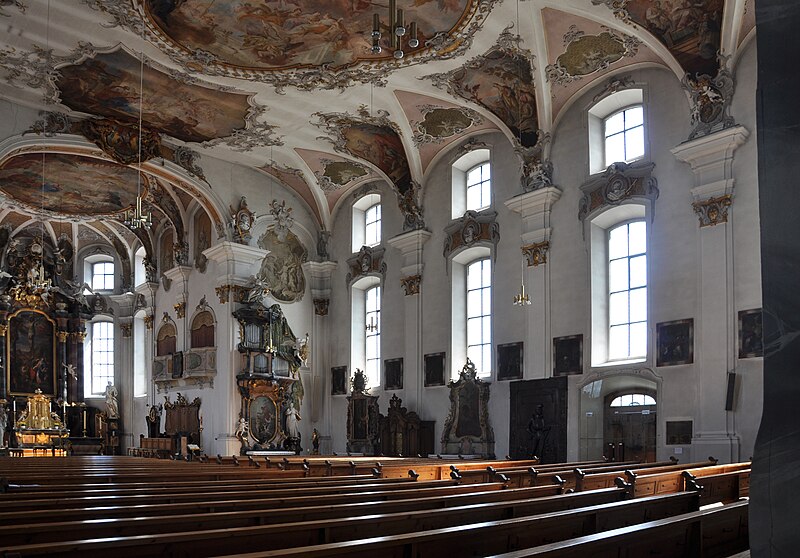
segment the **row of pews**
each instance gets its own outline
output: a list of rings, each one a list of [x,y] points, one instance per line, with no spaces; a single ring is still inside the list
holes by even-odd
[[[534,461],[447,461],[439,459],[310,458],[268,459],[216,458],[187,462],[120,457],[89,456],[52,459],[0,458],[0,557],[9,558],[28,556],[128,556],[365,557],[376,558],[578,556],[684,556],[725,557],[747,549],[747,497],[749,490],[749,463],[719,465],[713,460],[682,465],[673,461],[653,463],[582,462],[541,465]]]

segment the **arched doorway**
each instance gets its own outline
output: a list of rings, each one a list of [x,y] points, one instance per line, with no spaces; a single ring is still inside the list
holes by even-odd
[[[619,461],[627,460],[656,461],[658,385],[655,376],[651,379],[640,372],[629,374],[622,372],[613,372],[602,376],[598,375],[591,378],[582,386],[580,396],[580,425],[579,458],[583,460],[593,460],[605,457]]]

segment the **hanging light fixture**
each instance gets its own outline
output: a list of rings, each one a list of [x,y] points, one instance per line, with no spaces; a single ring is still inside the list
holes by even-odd
[[[418,47],[420,43],[417,37],[417,26],[416,22],[411,22],[408,28],[406,28],[404,18],[404,10],[396,8],[396,0],[389,0],[389,44],[393,52],[393,57],[399,60],[403,58],[405,54],[403,47],[403,39],[407,34],[406,46],[412,49]],[[380,42],[382,36],[380,15],[376,12],[373,16],[372,45],[372,54],[380,54],[382,50]]]
[[[531,304],[529,295],[525,292],[524,279],[524,275],[525,259],[524,254],[521,263],[521,289],[519,293],[514,296],[513,305],[523,307]]]
[[[513,305],[523,307],[531,304],[529,295],[525,292],[524,279],[525,255],[523,249],[523,256],[521,260],[521,288],[519,293],[514,296]],[[521,106],[519,91],[520,87],[520,77],[518,76],[516,85],[517,93],[517,106],[518,118],[517,122],[518,138],[520,153],[523,157],[523,169],[524,167],[524,152],[522,142],[522,129]],[[516,17],[517,45],[520,40],[519,17],[519,0],[516,1]]]
[[[138,154],[137,177],[137,195],[134,208],[127,210],[124,217],[124,224],[132,229],[140,228],[147,229],[152,226],[152,214],[149,210],[145,215],[142,205],[141,184],[142,146],[143,86],[144,55],[142,50],[140,53],[140,75],[138,129]]]

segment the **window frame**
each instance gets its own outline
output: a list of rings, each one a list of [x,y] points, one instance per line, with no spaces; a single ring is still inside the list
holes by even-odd
[[[478,212],[490,208],[492,203],[491,161],[485,160],[469,168],[465,173],[465,202],[466,211],[474,211]],[[475,207],[470,207],[470,190],[475,188],[479,189],[482,205]],[[474,184],[470,184],[470,175],[476,171],[480,171],[480,180]],[[483,168],[489,169],[485,178]]]
[[[84,377],[87,381],[84,385],[84,393],[85,397],[103,397],[105,392],[105,388],[110,380],[113,385],[115,382],[116,334],[113,320],[103,319],[99,319],[94,321],[90,322],[90,329],[85,348],[90,358],[85,359],[84,370]],[[95,329],[99,326],[106,326],[110,332],[110,337],[106,337],[99,339]],[[111,350],[100,351],[95,344],[102,340],[110,341]],[[111,354],[110,362],[96,362],[96,353]],[[99,381],[100,375],[95,372],[98,367],[110,368],[111,374],[102,374],[103,381]],[[102,384],[99,391],[94,391],[96,379]]]
[[[643,87],[637,86],[609,94],[586,108],[587,121],[587,141],[589,168],[590,175],[604,172],[608,167],[606,162],[605,121],[621,111],[627,110],[638,105],[642,105],[643,145],[643,155],[635,160],[640,161],[647,161],[650,155],[649,142],[648,101],[646,91]]]
[[[369,287],[364,290],[364,304],[365,308],[363,325],[365,333],[364,370],[371,386],[380,386],[381,366],[381,323],[382,289],[380,283]],[[376,304],[374,309],[370,309],[370,300],[371,292],[375,294]],[[370,351],[370,341],[374,339],[376,342],[376,351],[373,356]],[[370,324],[374,324],[375,330],[371,332],[368,328]],[[370,370],[370,364],[374,365],[374,370]]]
[[[644,119],[644,107],[643,103],[635,103],[622,108],[607,115],[603,118],[603,150],[605,166],[606,168],[614,163],[620,162],[629,163],[643,159],[645,154],[644,145],[644,132],[645,128]],[[636,157],[630,158],[627,156],[628,148],[628,132],[637,128],[642,128],[642,153]],[[622,145],[625,156],[621,161],[615,160],[608,161],[608,142],[609,138],[621,135],[623,140]],[[642,117],[640,123],[629,128],[626,123],[626,114],[634,108],[641,108],[642,112]],[[607,132],[608,121],[620,114],[623,116],[623,125],[622,129],[609,135]]]
[[[648,302],[649,276],[647,264],[649,243],[648,238],[647,223],[644,218],[622,220],[606,229],[606,252],[607,256],[606,279],[608,298],[608,315],[607,319],[608,337],[608,354],[606,362],[610,363],[625,362],[636,360],[646,359],[648,355],[646,338],[649,322]],[[628,325],[628,355],[614,359],[611,355],[612,333],[612,328],[621,326]],[[623,259],[627,260],[628,285],[626,289],[612,291],[611,282],[611,263]],[[628,251],[626,255],[611,259],[610,253],[611,233],[623,227],[627,227],[627,235]],[[612,310],[611,298],[615,294],[624,293],[628,293],[627,317],[628,321],[612,324],[611,314]],[[630,255],[630,224],[641,223],[645,226],[645,251]],[[631,313],[630,292],[643,289],[645,292],[645,320],[631,321]],[[631,333],[630,326],[643,323],[645,330],[645,341],[644,354],[631,355]],[[645,281],[643,286],[631,287],[630,275],[631,265],[631,259],[643,256],[645,260]]]
[[[456,159],[451,165],[451,218],[456,219],[464,215],[467,210],[467,178],[469,171],[484,164],[489,164],[489,173],[491,181],[492,165],[491,149],[486,148],[480,148],[471,151]],[[490,181],[489,190],[489,204],[482,209],[492,208],[494,200],[493,193]]]
[[[382,197],[380,193],[376,192],[370,192],[353,203],[352,208],[351,241],[352,253],[357,253],[364,245],[375,246],[379,246],[383,241],[382,218]],[[377,244],[368,244],[366,236],[366,214],[368,210],[376,205],[381,206],[379,224],[379,238]]]
[[[475,365],[479,378],[491,378],[493,370],[492,323],[493,266],[490,256],[473,260],[465,265],[465,289],[464,293],[465,301],[466,345],[466,354]],[[478,319],[480,324],[481,343],[470,343],[470,333],[471,329],[470,322]],[[481,265],[481,286],[470,288],[470,271],[477,265]],[[479,292],[481,308],[477,314],[471,314],[470,293]],[[470,355],[473,347],[481,347],[481,362],[476,362]],[[489,309],[486,313],[483,299],[488,290]],[[488,266],[488,284],[484,284],[483,279],[485,275],[484,266]],[[488,333],[486,326],[488,319]]]
[[[368,275],[360,278],[350,286],[351,301],[350,328],[350,366],[351,372],[357,368],[367,372],[367,365],[366,361],[367,353],[367,292],[376,287],[380,287],[379,309],[382,305],[383,285],[380,277],[376,275]],[[382,338],[378,334],[378,354],[377,359],[379,363],[375,377],[368,375],[368,388],[381,387],[380,357],[383,353],[381,345]],[[380,318],[378,324],[379,329],[382,324]]]
[[[364,245],[372,247],[379,246],[382,241],[382,204],[378,202],[368,207],[364,212]],[[371,234],[371,228],[375,232]]]

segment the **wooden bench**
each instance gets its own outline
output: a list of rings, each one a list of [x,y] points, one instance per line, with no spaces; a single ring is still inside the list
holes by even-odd
[[[501,518],[545,513],[620,501],[629,496],[623,489],[610,489],[558,496],[540,486],[520,490],[486,492],[478,494],[451,495],[422,499],[406,499],[382,502],[349,503],[329,506],[262,509],[236,512],[190,513],[177,515],[139,516],[134,518],[108,519],[98,523],[81,520],[59,521],[0,526],[0,541],[5,546],[94,538],[101,538],[230,528],[281,523],[306,522],[380,514],[415,513],[433,510],[445,511],[463,508],[478,504],[482,518],[487,519],[491,516]]]
[[[697,509],[699,498],[697,493],[677,493],[515,518],[515,506],[481,504],[441,510],[372,515],[359,517],[318,521],[125,537],[118,537],[14,546],[1,549],[9,554],[24,556],[46,555],[53,557],[71,555],[86,557],[113,555],[117,558],[153,556],[211,556],[230,550],[232,545],[241,548],[267,547],[272,549],[285,548],[294,555],[316,556],[313,545],[327,547],[338,544],[340,556],[400,556],[395,549],[388,555],[381,546],[387,542],[402,547],[404,556],[428,557],[482,555],[510,550],[509,545],[534,546],[555,540],[561,540],[642,522],[655,518],[669,517]],[[523,514],[526,503],[519,503]],[[410,542],[414,547],[410,553],[407,546]],[[478,518],[487,520],[472,524]],[[264,552],[264,556],[280,555]],[[509,513],[514,519],[504,519]],[[371,545],[367,541],[381,541]]]
[[[577,556],[588,556],[600,558],[627,556],[633,557],[646,556],[677,558],[726,558],[749,549],[748,520],[748,502],[743,501],[717,508],[698,511],[618,529],[532,548],[496,555],[490,558],[573,558]]]

